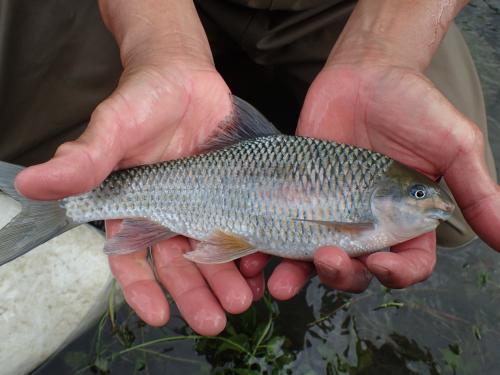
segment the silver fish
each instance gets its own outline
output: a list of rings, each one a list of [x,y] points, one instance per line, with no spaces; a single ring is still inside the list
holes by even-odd
[[[33,202],[20,197],[13,188],[13,178],[20,168],[6,163],[0,163],[0,188],[23,204],[23,212],[0,231],[0,265],[10,260],[69,228],[88,221],[124,218],[120,232],[106,243],[105,252],[112,254],[133,252],[179,234],[199,240],[199,245],[185,256],[192,261],[203,263],[222,263],[259,251],[287,258],[310,260],[318,247],[332,245],[340,247],[353,257],[383,249],[435,229],[441,220],[448,220],[455,206],[449,195],[430,179],[379,153],[353,146],[303,137],[282,135],[265,118],[246,102],[234,97],[235,113],[233,125],[225,127],[219,136],[210,143],[201,155],[118,171],[110,175],[99,187],[85,194],[66,198],[58,202]]]

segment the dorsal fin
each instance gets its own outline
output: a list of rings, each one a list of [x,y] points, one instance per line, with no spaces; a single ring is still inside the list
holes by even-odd
[[[216,133],[206,144],[201,146],[201,150],[204,152],[212,151],[230,146],[245,140],[261,137],[280,134],[279,130],[270,122],[253,106],[239,97],[232,95],[233,107],[233,111],[230,117],[219,125]]]

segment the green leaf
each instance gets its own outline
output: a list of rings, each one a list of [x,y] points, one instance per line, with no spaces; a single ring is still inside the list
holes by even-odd
[[[231,323],[232,322],[228,322],[225,329],[226,333],[231,337],[232,336],[236,336],[237,334],[237,333],[234,327]]]
[[[452,352],[457,355],[460,355],[461,353],[461,349],[459,345],[460,344],[450,344],[449,347]]]
[[[109,370],[109,361],[105,358],[99,357],[95,359],[94,366],[101,371],[105,372]]]
[[[490,275],[489,273],[485,271],[482,271],[478,273],[476,283],[478,287],[482,288],[486,286],[489,283],[490,279]]]
[[[276,336],[269,340],[266,345],[267,353],[268,357],[275,358],[279,357],[284,354],[283,347],[283,345],[285,341],[285,337]]]
[[[358,340],[356,343],[356,350],[358,362],[357,363],[357,370],[361,370],[369,368],[373,365],[374,361],[374,354],[371,348],[366,346],[366,345],[362,340]]]
[[[146,364],[144,360],[139,358],[135,360],[135,371],[141,371],[145,369],[146,368]]]
[[[479,326],[475,325],[472,327],[473,333],[474,335],[477,340],[481,340],[482,338],[481,330]]]
[[[464,364],[463,363],[462,359],[458,353],[456,351],[461,349],[457,348],[459,346],[451,345],[448,348],[442,349],[441,350],[444,362],[455,372],[462,369]]]
[[[405,306],[406,305],[402,302],[400,302],[395,300],[385,303],[384,303],[378,306],[373,309],[375,311],[383,309],[392,308],[396,308],[398,309]]]
[[[390,294],[392,290],[392,289],[385,286],[381,285],[381,289],[383,294]]]
[[[268,327],[268,322],[264,322],[260,324],[259,324],[255,330],[251,340],[255,343],[259,343],[258,342],[262,343],[266,338],[269,334],[272,334],[272,332],[267,331]]]
[[[256,309],[253,305],[252,307],[243,313],[239,318],[239,320],[242,324],[245,331],[249,332],[253,331],[257,323]]]
[[[242,351],[230,342],[225,341],[220,344],[217,347],[216,352],[215,350],[215,355],[219,355],[225,352],[230,351],[235,351],[241,353]],[[230,340],[236,344],[238,344],[247,349],[248,347],[248,340],[249,342],[248,336],[242,333],[238,335],[230,337]],[[203,341],[209,341],[207,340],[201,339],[200,342]]]

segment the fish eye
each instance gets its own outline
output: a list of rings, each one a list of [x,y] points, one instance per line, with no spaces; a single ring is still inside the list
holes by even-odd
[[[413,185],[410,189],[410,195],[416,199],[421,200],[419,199],[424,199],[427,195],[427,190],[425,186],[420,184],[415,184],[417,185]]]

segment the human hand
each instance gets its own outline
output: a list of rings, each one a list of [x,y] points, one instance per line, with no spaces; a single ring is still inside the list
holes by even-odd
[[[444,176],[469,223],[479,235],[495,249],[500,250],[500,238],[494,229],[500,224],[500,189],[489,176],[484,161],[483,136],[478,128],[455,109],[422,73],[438,46],[450,22],[465,2],[424,1],[411,3],[382,0],[378,3],[361,0],[334,48],[325,67],[310,88],[301,113],[297,134],[357,145],[383,153],[432,177]],[[391,248],[390,253],[378,253],[352,260],[341,249],[331,248],[320,249],[315,253],[314,263],[321,280],[330,287],[359,293],[367,287],[373,274],[384,284],[390,287],[405,287],[426,279],[431,273],[436,261],[434,232]],[[273,273],[268,283],[271,294],[282,299],[288,299],[298,292],[312,270],[307,264],[285,260]],[[242,260],[240,268],[247,277],[265,265],[267,257],[256,254],[254,259]]]
[[[433,178],[444,177],[468,221],[478,234],[493,247],[500,251],[500,239],[495,228],[500,224],[500,191],[489,175],[485,164],[483,147],[484,137],[480,130],[453,107],[422,73],[407,67],[359,63],[355,64],[332,64],[327,66],[315,80],[308,93],[301,114],[296,134],[356,145],[383,153]],[[431,232],[393,247],[390,252],[381,252],[358,258],[353,260],[339,248],[324,248],[317,251],[314,258],[314,264],[322,282],[337,289],[354,292],[362,291],[367,287],[373,274],[386,286],[394,288],[406,287],[430,277],[436,261],[435,233]],[[311,270],[307,263],[284,260],[273,273],[268,283],[271,294],[280,299],[288,299],[296,293],[306,281]],[[247,277],[265,264],[268,258],[261,254],[242,260],[240,268]]]
[[[500,222],[500,188],[489,176],[484,157],[484,136],[477,126],[456,110],[422,73],[433,55],[450,22],[465,2],[450,2],[406,3],[385,0],[380,4],[362,0],[358,5],[330,56],[324,69],[310,88],[301,115],[298,133],[353,144],[383,153],[433,178],[443,176],[469,223],[478,235],[495,249],[500,250],[500,239],[495,230]],[[376,253],[357,260],[350,260],[337,249],[322,249],[316,254],[315,263],[320,276],[327,285],[346,290],[361,290],[367,287],[370,272],[388,287],[405,287],[425,279],[431,274],[436,260],[434,233],[430,233],[392,248],[390,253]]]
[[[215,132],[219,123],[231,114],[232,106],[229,89],[214,68],[204,34],[195,38],[202,25],[195,25],[193,32],[185,35],[174,34],[173,38],[166,37],[162,26],[172,24],[163,19],[155,19],[156,15],[170,15],[174,8],[185,6],[175,2],[168,12],[155,8],[145,15],[151,22],[144,24],[149,28],[159,24],[163,33],[161,40],[154,40],[159,30],[145,30],[143,39],[136,23],[129,25],[111,25],[120,46],[124,71],[115,92],[95,109],[85,132],[78,140],[61,145],[52,159],[43,164],[28,168],[19,175],[16,181],[17,188],[26,196],[35,199],[56,199],[85,192],[100,184],[114,170],[176,158],[191,154]],[[218,265],[195,265],[183,257],[183,253],[191,249],[191,245],[186,238],[179,236],[155,245],[152,252],[158,283],[148,262],[146,249],[131,254],[109,257],[110,267],[122,288],[126,300],[144,321],[153,326],[162,326],[169,318],[169,307],[161,286],[168,290],[186,321],[196,332],[206,335],[218,334],[226,325],[225,311],[237,314],[247,309],[252,301],[252,289],[257,295],[262,276],[245,280],[232,262]],[[119,221],[107,221],[106,226],[107,236],[113,235],[119,228]],[[194,8],[181,9],[185,18]],[[136,4],[124,2],[120,9],[129,4],[133,8]],[[139,9],[132,9],[130,13],[138,15]],[[143,20],[133,15],[131,21]],[[167,6],[163,0],[158,6]],[[133,28],[134,34],[126,33]],[[106,8],[103,13],[113,11]]]
[[[495,206],[499,204],[497,188],[489,176],[484,161],[483,136],[477,127],[457,111],[421,73],[405,67],[366,64],[352,65],[333,64],[325,68],[311,88],[303,110],[298,130],[300,134],[357,145],[383,153],[434,178],[443,175],[467,218],[476,230],[487,228],[495,216]],[[374,275],[384,284],[390,287],[405,287],[425,279],[431,274],[436,260],[435,249],[435,233],[429,233],[420,237],[393,247],[389,253],[377,253],[358,259],[351,260],[337,249],[319,251],[315,258],[316,268],[323,281],[333,287],[346,290],[362,290],[367,286],[370,273]],[[497,240],[491,226],[482,236],[494,246]],[[475,186],[464,184],[464,179],[476,181]],[[327,109],[319,113],[319,108]],[[480,207],[471,208],[478,203]]]

